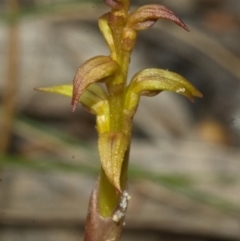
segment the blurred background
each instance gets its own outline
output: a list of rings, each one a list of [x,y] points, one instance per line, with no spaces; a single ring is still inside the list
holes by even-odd
[[[163,20],[158,21],[150,30],[139,33],[138,42],[132,58],[130,77],[137,71],[149,67],[157,67],[176,72],[185,77],[203,93],[204,98],[196,100],[194,104],[176,94],[165,92],[153,98],[143,97],[134,122],[133,139],[129,177],[129,189],[131,200],[124,230],[123,240],[151,241],[155,240],[172,241],[182,240],[193,241],[240,241],[240,45],[240,0],[158,0],[152,1],[132,0],[133,8],[141,4],[156,3],[164,5],[176,13],[190,29],[189,33],[170,22]],[[82,239],[89,196],[99,171],[99,159],[97,151],[97,134],[95,128],[95,117],[88,113],[80,106],[75,113],[71,112],[70,99],[58,95],[35,92],[33,88],[71,83],[78,67],[89,58],[98,55],[109,55],[108,50],[97,26],[97,18],[109,10],[100,0],[81,1],[61,0],[0,0],[0,241],[57,241],[73,241]]]

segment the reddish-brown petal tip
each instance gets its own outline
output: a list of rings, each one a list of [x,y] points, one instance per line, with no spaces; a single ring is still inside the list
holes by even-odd
[[[72,112],[76,112],[75,111],[78,104],[78,102],[75,98],[75,101],[73,98],[72,103]]]
[[[109,6],[109,7],[113,9],[118,10],[122,9],[123,7],[122,3],[116,0],[104,0],[104,3]]]

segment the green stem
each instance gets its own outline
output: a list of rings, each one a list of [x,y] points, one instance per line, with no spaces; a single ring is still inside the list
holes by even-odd
[[[101,216],[105,218],[111,216],[120,199],[120,194],[116,189],[109,181],[105,174],[105,173],[102,168],[101,170],[99,183],[98,198],[99,202],[98,204],[99,208],[99,212]]]
[[[124,221],[126,210],[121,210],[121,201],[123,197],[122,193],[116,190],[109,181],[106,176],[103,170],[101,170],[100,177],[96,184],[94,188],[90,199],[88,215],[85,226],[85,234],[84,241],[104,241],[108,240],[115,241],[119,241],[121,237],[122,229]],[[124,162],[122,168],[122,174],[121,179],[122,189],[126,192],[127,182],[127,175],[129,156],[129,149],[125,153]],[[114,220],[114,213],[119,210],[123,211],[123,216],[118,221]]]
[[[104,241],[109,240],[116,241],[120,240],[121,233],[126,209],[122,210],[122,204],[124,196],[123,192],[126,194],[129,158],[132,120],[126,121],[126,117],[123,112],[124,112],[125,89],[127,82],[127,77],[131,53],[124,51],[122,44],[122,36],[127,14],[126,9],[121,11],[112,11],[110,17],[109,24],[113,34],[113,38],[116,49],[114,54],[112,53],[116,57],[115,61],[117,61],[121,68],[121,72],[119,72],[111,82],[107,83],[110,117],[110,125],[109,132],[118,132],[125,133],[129,138],[129,146],[125,153],[122,164],[120,181],[122,193],[111,183],[102,168],[98,182],[93,191],[90,202],[85,235],[85,241]],[[127,0],[124,4],[128,7],[129,3]],[[124,202],[128,202],[125,199]]]
[[[85,234],[84,241],[105,241],[109,240],[114,241],[119,241],[121,236],[123,223],[123,219],[118,222],[114,221],[112,217],[113,216],[106,217],[102,217],[99,213],[99,209],[98,205],[99,201],[98,198],[101,191],[100,185],[103,185],[101,181],[99,180],[98,180],[94,188],[90,199],[88,215],[85,226]]]

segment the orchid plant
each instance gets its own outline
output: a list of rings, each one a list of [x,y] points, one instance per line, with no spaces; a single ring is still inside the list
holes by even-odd
[[[96,115],[97,130],[99,135],[98,146],[101,164],[101,169],[100,174],[92,193],[90,200],[88,215],[86,222],[85,237],[84,241],[95,241],[120,240],[121,233],[128,204],[130,197],[128,193],[127,180],[127,175],[133,118],[138,106],[141,96],[153,96],[158,94],[163,91],[172,91],[187,97],[193,102],[195,97],[202,97],[201,93],[183,77],[167,70],[152,68],[142,70],[135,74],[128,84],[127,79],[131,54],[136,42],[138,31],[145,30],[153,26],[156,21],[161,18],[170,20],[184,29],[188,31],[186,25],[171,11],[165,7],[157,4],[151,4],[140,7],[130,13],[130,0],[104,0],[104,3],[110,7],[111,11],[105,14],[99,18],[99,27],[110,50],[110,56],[97,56],[90,59],[81,65],[77,71],[72,84],[42,88],[37,88],[37,90],[62,94],[72,98],[72,111],[74,112],[79,102],[89,111]],[[105,84],[107,88],[101,88],[100,82]]]

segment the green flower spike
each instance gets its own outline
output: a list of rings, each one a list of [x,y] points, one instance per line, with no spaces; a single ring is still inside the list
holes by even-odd
[[[182,95],[194,102],[194,97],[202,97],[202,95],[193,85],[180,75],[169,71],[153,68],[140,71],[133,77],[128,85],[127,78],[131,54],[136,42],[138,31],[145,30],[154,25],[157,20],[162,19],[167,19],[172,21],[184,29],[188,31],[186,25],[171,11],[163,6],[155,4],[151,4],[140,7],[129,14],[130,0],[104,0],[105,4],[111,8],[110,12],[105,14],[99,18],[99,27],[110,50],[110,56],[97,56],[87,61],[79,67],[73,81],[73,85],[67,85],[44,88],[38,88],[37,90],[62,94],[72,98],[72,109],[74,112],[79,102],[90,112],[96,115],[97,129],[99,136],[98,147],[101,163],[101,171],[99,180],[93,191],[93,193],[90,203],[89,213],[87,221],[86,237],[85,241],[119,240],[127,206],[123,195],[126,191],[127,187],[127,174],[133,118],[139,104],[140,96],[153,96],[163,91],[171,91]],[[102,82],[106,85],[106,91],[97,83]]]
[[[186,30],[189,30],[186,26],[174,13],[163,6],[155,4],[146,5],[137,9],[128,15],[129,1],[125,0],[120,1],[112,0],[105,0],[105,3],[112,8],[112,11],[103,15],[99,20],[99,27],[111,52],[111,56],[97,56],[87,61],[78,69],[73,81],[73,85],[56,86],[47,88],[39,88],[38,90],[63,94],[72,97],[72,109],[74,112],[79,101],[90,112],[96,115],[97,119],[97,127],[99,135],[99,140],[98,144],[102,167],[109,181],[117,190],[121,191],[121,186],[120,181],[124,156],[130,144],[132,119],[137,109],[141,95],[153,96],[165,90],[176,92],[187,97],[192,101],[194,96],[201,97],[201,93],[197,90],[184,78],[177,74],[167,71],[159,69],[146,69],[139,72],[133,77],[129,85],[125,86],[130,54],[135,44],[137,36],[137,31],[148,29],[160,18],[169,19]],[[107,87],[108,93],[107,93],[95,82],[104,82]]]

